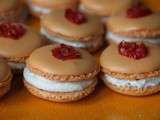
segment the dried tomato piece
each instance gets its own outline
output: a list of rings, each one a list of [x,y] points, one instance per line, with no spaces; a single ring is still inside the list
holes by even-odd
[[[81,58],[81,55],[79,51],[78,51],[74,48],[73,47],[62,44],[59,45],[59,46],[53,49],[52,50],[52,55],[57,58],[64,61],[67,60],[73,59],[77,59]]]
[[[145,6],[140,2],[139,2],[135,4],[129,8],[128,7],[127,13],[127,17],[130,18],[137,18],[147,16],[153,13],[150,9]]]
[[[65,18],[71,22],[76,24],[79,25],[85,23],[87,20],[84,14],[78,11],[70,9],[66,9],[65,14]]]
[[[25,34],[26,30],[22,24],[13,22],[3,22],[1,23],[0,24],[0,36],[2,37],[6,37],[11,38],[15,40],[19,39],[21,37]]]
[[[122,41],[119,45],[118,52],[119,50],[119,53],[123,56],[127,56],[125,57],[136,59],[136,60],[141,59],[147,56],[148,54],[148,50],[146,46],[142,43],[138,43],[134,42],[133,43],[127,42]]]

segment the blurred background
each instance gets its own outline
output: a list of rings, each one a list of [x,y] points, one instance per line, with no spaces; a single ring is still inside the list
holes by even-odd
[[[147,5],[152,9],[155,11],[160,11],[160,0],[143,0],[146,4]]]

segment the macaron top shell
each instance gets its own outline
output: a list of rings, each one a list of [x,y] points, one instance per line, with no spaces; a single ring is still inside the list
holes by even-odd
[[[8,79],[8,78],[11,74],[11,71],[8,65],[4,60],[0,59],[0,82],[3,82]],[[1,83],[0,85],[1,87]]]
[[[52,8],[57,9],[55,8],[59,9],[62,9],[72,7],[78,3],[78,0],[29,0],[31,3],[32,5],[32,3],[37,5],[49,8]]]
[[[96,14],[105,16],[118,14],[119,13],[125,10],[132,4],[132,0],[81,0],[82,4],[86,10],[96,13]]]
[[[16,8],[19,4],[20,1],[16,0],[0,0],[0,13],[3,12],[9,11],[13,9],[17,9]]]
[[[63,37],[67,39],[67,38],[73,40],[77,40],[85,38],[86,42],[88,40],[86,39],[93,36],[102,35],[103,33],[103,26],[99,18],[98,18],[94,16],[86,16],[87,21],[85,23],[78,25],[74,23],[65,18],[65,11],[55,11],[51,13],[43,16],[42,19],[41,24],[43,29],[44,28],[51,36],[53,33],[53,36],[59,36],[63,38]]]
[[[135,74],[151,72],[160,69],[160,55],[159,57],[160,50],[160,46],[156,45],[149,44],[145,43],[149,51],[148,55],[142,59],[136,60],[120,55],[118,51],[118,46],[116,44],[112,44],[107,48],[104,50],[100,58],[100,63],[102,67],[103,68],[112,72],[118,73]]]
[[[41,46],[42,44],[42,40],[39,34],[37,33],[33,30],[27,27],[25,27],[26,29],[26,33],[20,38],[16,40],[12,39],[13,38],[3,37],[1,35],[0,40],[0,56],[1,56],[8,59],[17,58],[17,59],[19,58],[23,58],[28,57],[31,52],[35,49]]]
[[[34,51],[28,59],[27,62],[27,67],[34,71],[34,70],[38,70],[45,74],[49,74],[53,75],[62,76],[83,75],[91,73],[91,75],[93,71],[99,71],[99,67],[96,62],[96,61],[93,56],[86,51],[85,50],[77,49],[81,55],[81,58],[72,59],[66,60],[62,60],[57,58],[52,55],[52,49],[53,49],[59,45],[48,45],[50,46],[45,46],[38,49]],[[94,76],[93,74],[92,79]]]
[[[116,33],[122,35],[131,36],[135,37],[133,36],[141,36],[143,37],[145,33],[146,35],[146,37],[159,36],[160,34],[160,13],[156,13],[152,14],[148,16],[137,18],[128,18],[124,15],[114,16],[108,19],[107,23],[106,24],[106,25],[111,32]]]

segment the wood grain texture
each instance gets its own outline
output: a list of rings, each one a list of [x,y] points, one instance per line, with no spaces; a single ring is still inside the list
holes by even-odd
[[[11,91],[4,97],[0,101],[0,120],[160,120],[160,93],[152,96],[144,97],[134,97],[124,96],[111,91],[107,88],[100,82],[95,92],[88,97],[80,101],[71,103],[56,103],[45,101],[31,95],[23,86],[22,82],[22,78],[18,76],[15,76]],[[159,0],[146,0],[146,3],[150,6],[155,10],[160,10],[160,4]],[[33,27],[38,30],[39,25],[38,20],[32,19],[27,23]]]

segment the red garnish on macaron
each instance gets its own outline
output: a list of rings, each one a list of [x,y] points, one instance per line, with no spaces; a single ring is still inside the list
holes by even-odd
[[[144,45],[146,44],[140,43],[132,42],[134,43],[122,41],[119,45],[118,52],[119,50],[119,53],[123,56],[127,56],[125,57],[131,58],[136,60],[141,59],[147,56],[148,54],[148,50],[146,46]]]
[[[137,2],[137,3],[130,7],[127,11],[127,17],[130,18],[138,18],[142,17],[147,16],[153,13],[151,10],[152,9],[150,9],[145,6],[140,2]]]
[[[0,37],[4,37],[11,38],[15,40],[19,39],[21,37],[25,34],[26,30],[22,24],[14,22],[10,22],[6,21],[8,22],[1,22],[0,25]]]
[[[53,49],[52,50],[52,55],[57,58],[64,61],[67,60],[73,59],[77,59],[81,58],[81,56],[80,52],[75,49],[74,47],[65,45],[63,44],[62,44],[57,47]]]
[[[84,14],[76,10],[70,9],[66,9],[65,14],[65,18],[71,22],[76,24],[79,25],[85,23],[87,20]]]

